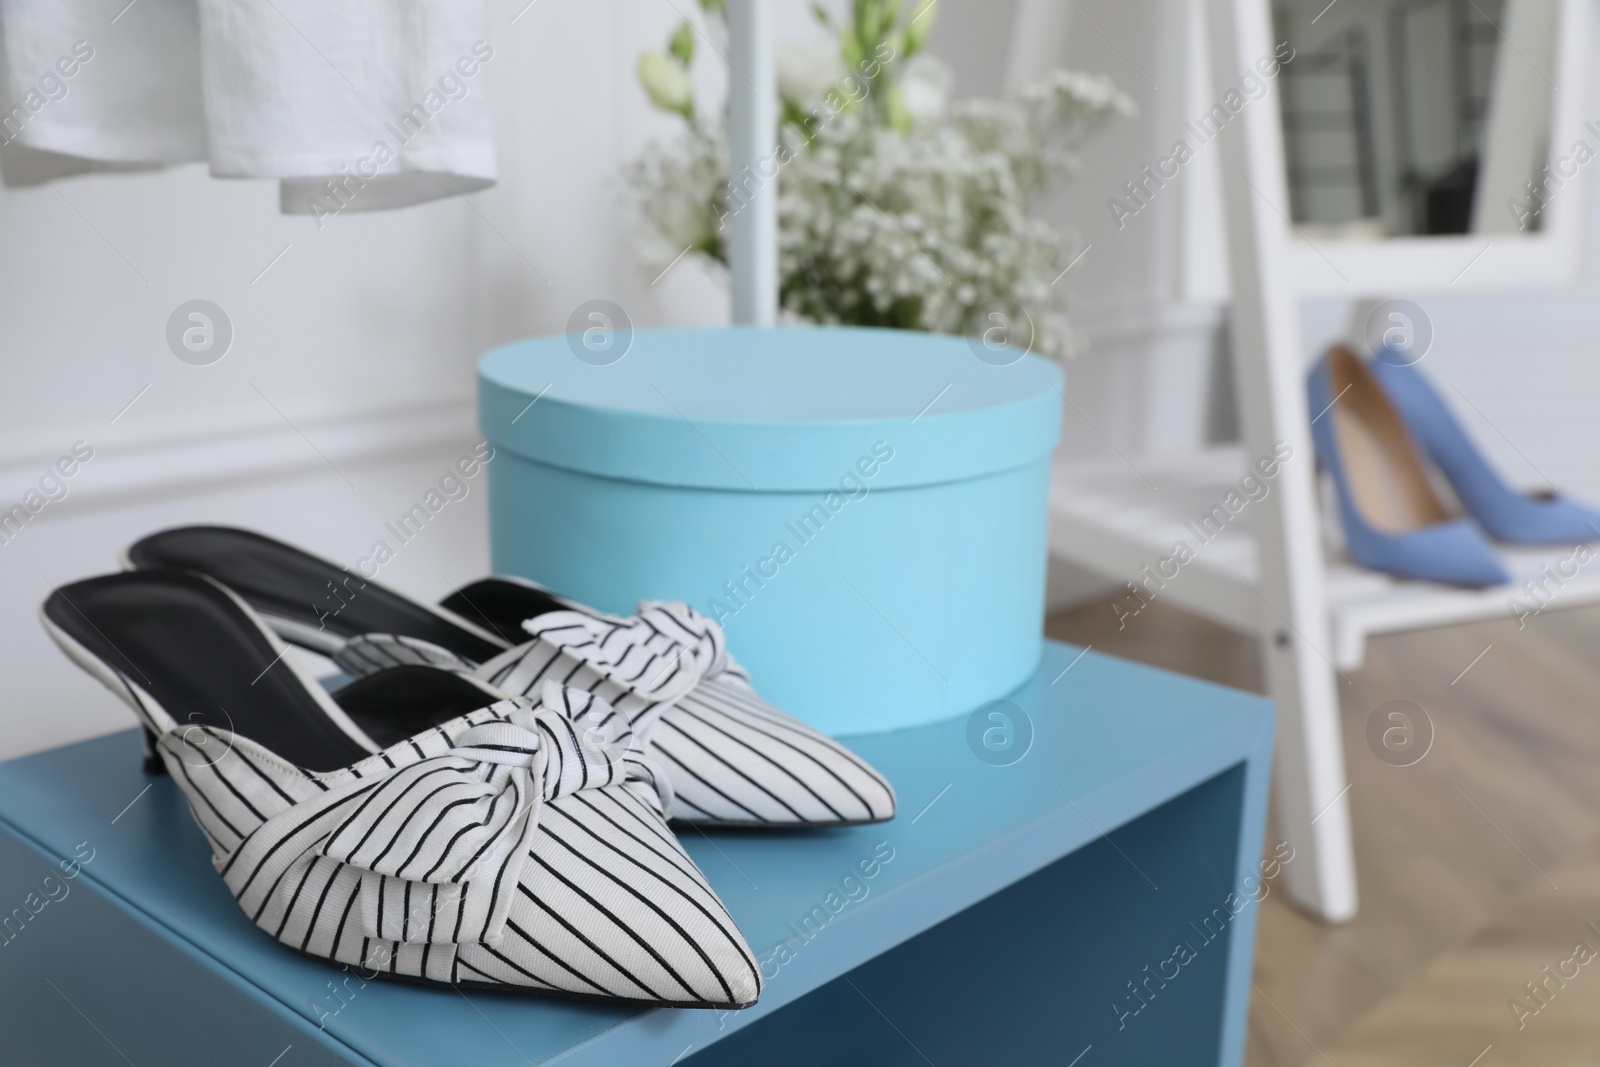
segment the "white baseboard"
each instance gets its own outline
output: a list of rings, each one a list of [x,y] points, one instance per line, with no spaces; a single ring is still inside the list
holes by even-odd
[[[67,480],[67,497],[47,504],[35,517],[34,524],[90,510],[108,509],[295,477],[320,469],[346,478],[344,467],[373,459],[403,457],[451,442],[469,440],[474,434],[474,405],[470,399],[456,399],[287,422],[283,419],[250,425],[109,441],[91,441],[94,457]],[[64,439],[56,452],[36,448],[0,459],[0,511],[19,501],[71,442]]]

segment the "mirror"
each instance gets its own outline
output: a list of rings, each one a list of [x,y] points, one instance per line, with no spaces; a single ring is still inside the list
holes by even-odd
[[[1440,235],[1537,233],[1547,225],[1541,172],[1553,157],[1551,139],[1557,99],[1560,5],[1554,0],[1335,0],[1331,3],[1277,3],[1273,12],[1275,35],[1296,50],[1280,78],[1283,142],[1292,221],[1307,239],[1338,238],[1379,239]]]

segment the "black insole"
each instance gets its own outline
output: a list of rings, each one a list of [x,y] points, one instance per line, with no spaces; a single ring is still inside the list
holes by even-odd
[[[222,590],[198,576],[179,571],[151,570],[108,575],[65,585],[47,597],[43,610],[48,619],[103,662],[154,697],[182,728],[194,724],[226,729],[260,744],[292,763],[314,771],[331,771],[358,761],[371,753],[337,726],[251,618]]]
[[[399,634],[433,643],[477,663],[505,651],[502,647],[442,618],[416,602],[333,563],[266,536],[237,528],[194,526],[173,529],[150,535],[128,548],[129,559],[139,568],[173,568],[203,573],[228,586],[260,612],[285,618],[347,638],[369,633]]]
[[[474,582],[462,587],[440,602],[440,606],[500,636],[513,644],[520,644],[529,637],[522,627],[523,621],[551,611],[567,610],[565,605],[551,595],[520,583],[491,577]]]
[[[404,665],[385,669],[357,679],[333,693],[333,698],[358,726],[379,745],[386,748],[439,724],[496,702],[498,698],[457,674],[428,666]]]

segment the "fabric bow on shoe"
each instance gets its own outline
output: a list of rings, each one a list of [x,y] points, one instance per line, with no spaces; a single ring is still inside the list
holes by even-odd
[[[523,622],[523,629],[537,641],[544,641],[596,668],[605,678],[638,697],[655,702],[675,702],[705,678],[721,675],[731,663],[721,625],[683,602],[642,601],[637,615],[626,619],[602,617],[579,611],[549,612]],[[480,677],[489,678],[525,649],[516,649],[483,665],[477,672]]]
[[[285,869],[310,852],[360,872],[361,920],[365,936],[401,943],[497,944],[504,935],[508,910],[529,857],[544,804],[577,791],[644,779],[654,786],[664,811],[672,801],[666,781],[640,754],[623,717],[597,697],[548,682],[537,703],[518,697],[489,706],[443,752],[391,770],[381,776],[360,778],[284,810],[263,824],[240,850],[244,857],[224,873],[242,904],[253,889],[269,892],[277,880],[273,867]],[[251,871],[250,884],[233,885],[233,872]]]

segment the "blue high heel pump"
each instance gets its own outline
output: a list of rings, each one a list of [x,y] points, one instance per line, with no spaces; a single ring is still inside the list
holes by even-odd
[[[1336,345],[1314,366],[1307,381],[1316,461],[1333,475],[1349,558],[1367,567],[1399,576],[1479,588],[1506,583],[1511,579],[1484,534],[1471,520],[1451,516],[1430,484],[1418,450],[1394,406],[1367,363],[1346,348]]]
[[[1385,347],[1376,354],[1372,370],[1416,441],[1445,475],[1465,507],[1496,541],[1523,544],[1572,544],[1600,539],[1600,512],[1551,491],[1528,494],[1513,489],[1494,471],[1423,374],[1400,354]]]

